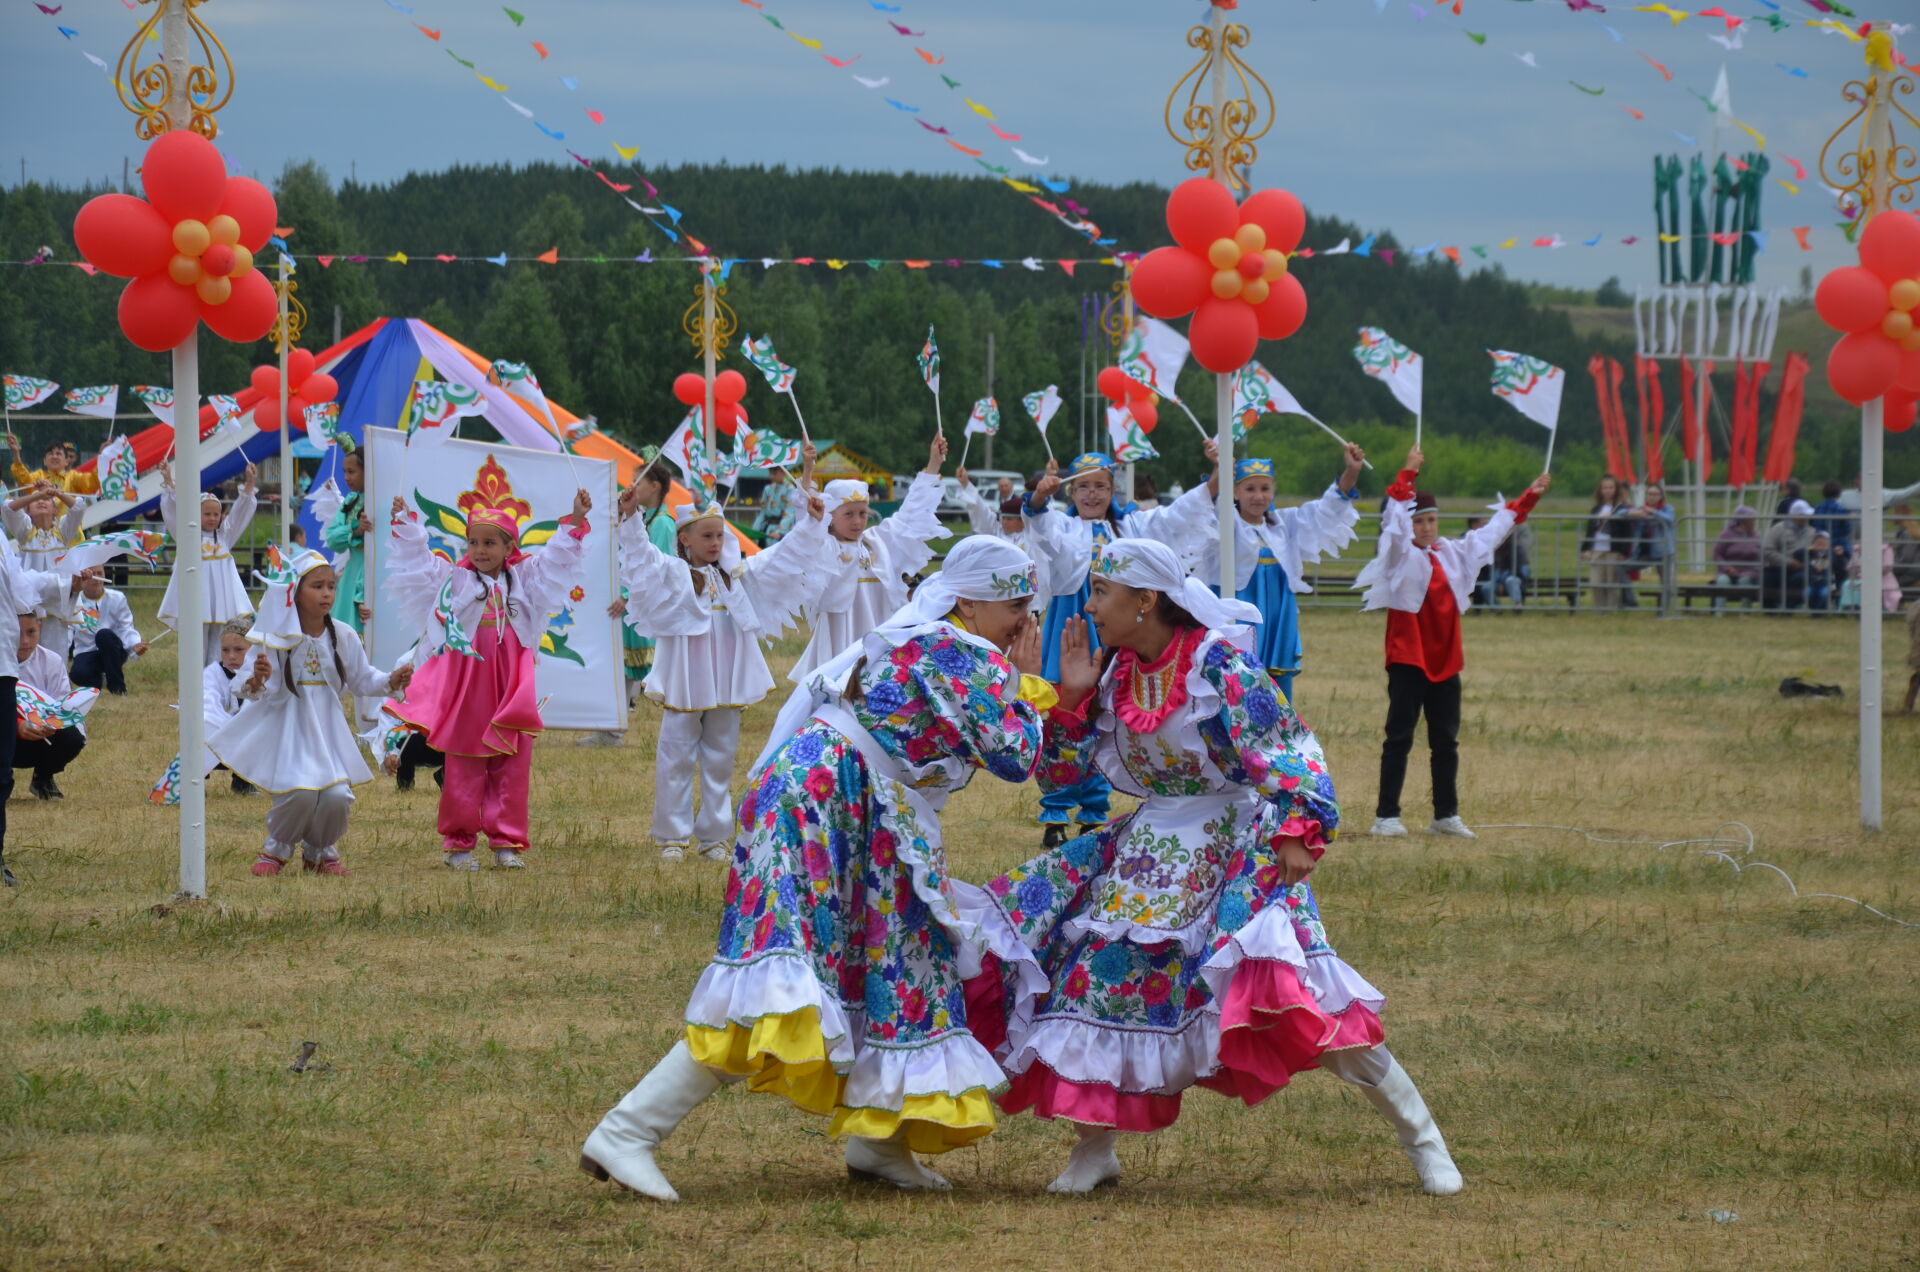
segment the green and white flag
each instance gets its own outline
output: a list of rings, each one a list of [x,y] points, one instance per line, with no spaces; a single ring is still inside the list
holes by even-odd
[[[174,393],[170,387],[161,386],[133,385],[131,389],[132,394],[138,399],[163,423],[170,427],[174,427]]]
[[[488,376],[489,382],[512,393],[530,396],[538,407],[540,415],[544,417],[550,429],[559,431],[547,399],[533,371],[527,364],[496,360],[491,366]]]
[[[201,426],[200,433],[203,442],[224,430],[231,429],[238,431],[240,418],[245,414],[234,396],[217,394],[208,397],[208,404],[215,410],[212,424]]]
[[[1551,431],[1556,429],[1565,382],[1563,370],[1537,358],[1503,350],[1487,350],[1494,362],[1491,386],[1493,394],[1504,399],[1528,418]]]
[[[422,429],[433,430],[428,436],[435,439],[447,436],[452,431],[442,427],[448,420],[466,416],[483,414],[488,407],[482,393],[478,388],[434,380],[415,380],[407,412],[402,421],[403,430],[410,442]]]
[[[65,391],[64,409],[71,413],[93,417],[110,419],[116,414],[119,389],[117,385],[78,387]]]
[[[101,498],[111,500],[133,500],[137,494],[137,466],[132,444],[128,437],[121,435],[111,439],[99,454],[97,464]]]
[[[751,365],[761,372],[775,393],[791,393],[796,375],[795,369],[779,360],[770,338],[765,337],[755,340],[749,335],[743,335],[741,351]]]
[[[1056,385],[1049,385],[1045,389],[1028,394],[1022,399],[1023,405],[1033,419],[1044,440],[1050,421],[1063,404]]]
[[[991,437],[997,435],[1001,421],[1001,414],[995,399],[990,396],[977,401],[973,407],[965,427],[966,434],[980,434]]]
[[[1118,357],[1118,365],[1133,379],[1152,388],[1162,396],[1177,402],[1176,382],[1189,356],[1190,342],[1175,329],[1150,317],[1138,317],[1126,337]]]
[[[337,400],[305,407],[304,418],[310,440],[320,446],[331,446],[351,439],[344,438],[340,423],[340,406]]]
[[[916,358],[924,382],[937,397],[940,389],[940,360],[935,338],[934,327],[930,324],[928,336],[922,350]]]
[[[793,471],[799,468],[803,460],[802,443],[784,439],[768,430],[742,429],[736,436],[736,451],[746,464],[767,469],[784,468]]]
[[[59,388],[55,382],[40,378],[7,373],[0,380],[4,390],[4,404],[7,411],[24,410],[45,400]]]
[[[1125,406],[1109,406],[1106,411],[1112,458],[1118,463],[1129,463],[1158,458],[1158,453],[1150,444],[1145,433]]]
[[[1244,439],[1248,431],[1261,416],[1269,414],[1290,414],[1302,416],[1319,424],[1323,423],[1303,407],[1291,393],[1268,371],[1256,361],[1251,361],[1235,375],[1233,410],[1233,436],[1236,441]]]
[[[682,423],[663,446],[661,453],[680,469],[688,486],[702,502],[713,502],[718,484],[718,475],[706,449],[700,407],[690,408]]]
[[[1367,375],[1385,383],[1403,407],[1418,416],[1422,414],[1423,364],[1421,357],[1377,327],[1363,327],[1359,329],[1359,342],[1352,353]]]

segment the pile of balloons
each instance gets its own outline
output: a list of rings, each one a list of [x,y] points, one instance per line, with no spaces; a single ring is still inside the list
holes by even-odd
[[[117,315],[124,334],[137,347],[152,352],[169,350],[185,342],[202,320],[220,338],[247,344],[265,336],[275,320],[278,300],[272,284],[253,266],[253,254],[264,248],[274,228],[277,211],[273,194],[256,180],[229,177],[219,150],[200,135],[184,130],[163,133],[148,148],[140,172],[146,199],[118,193],[97,196],[82,207],[74,223],[74,240],[81,254],[104,274],[131,279],[120,296]]]
[[[1884,420],[1889,431],[1902,432],[1911,427],[1920,408],[1920,217],[1890,209],[1875,216],[1860,237],[1860,265],[1837,268],[1822,279],[1815,294],[1816,309],[1830,327],[1845,333],[1830,352],[1827,366],[1829,382],[1839,396],[1857,405],[1885,397]]]
[[[1262,190],[1238,205],[1226,185],[1210,178],[1193,178],[1176,187],[1167,202],[1166,221],[1177,245],[1159,248],[1147,254],[1132,271],[1132,293],[1140,309],[1163,320],[1193,314],[1188,333],[1192,355],[1206,369],[1219,373],[1235,373],[1251,359],[1260,340],[1283,340],[1296,332],[1305,320],[1308,305],[1303,287],[1289,270],[1289,259],[1305,230],[1305,212],[1298,200],[1283,189]]]
[[[1151,433],[1157,425],[1157,406],[1158,396],[1152,388],[1137,381],[1116,365],[1102,370],[1097,378],[1097,389],[1115,406],[1125,406],[1143,432]]]
[[[746,419],[746,413],[740,404],[746,394],[747,382],[739,371],[725,370],[716,374],[713,385],[715,425],[720,433],[733,437]],[[705,401],[706,383],[702,374],[689,372],[678,376],[672,389],[677,400],[691,407],[702,407]]]
[[[306,408],[331,402],[338,395],[338,384],[330,374],[314,371],[315,357],[309,350],[294,348],[288,355],[288,389],[287,418],[297,424],[304,420]],[[254,422],[261,431],[276,431],[281,425],[279,398],[280,376],[278,365],[256,366],[251,375],[251,387],[263,397],[253,408]]]

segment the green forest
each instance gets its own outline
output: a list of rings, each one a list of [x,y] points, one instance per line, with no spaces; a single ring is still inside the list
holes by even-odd
[[[1118,270],[1089,263],[1070,275],[1051,261],[1104,253],[998,183],[987,179],[691,165],[649,173],[685,217],[682,227],[735,265],[725,295],[743,331],[769,336],[798,373],[796,392],[813,436],[838,440],[902,472],[922,464],[934,408],[913,360],[931,323],[943,357],[943,410],[953,437],[973,400],[986,394],[989,334],[994,346],[992,390],[1004,411],[994,466],[1033,470],[1045,455],[1019,397],[1053,382],[1067,400],[1050,433],[1063,459],[1079,440],[1081,388],[1113,354],[1094,314],[1112,301]],[[682,261],[634,263],[686,252],[579,167],[460,167],[382,185],[341,184],[304,162],[273,181],[298,267],[298,295],[312,315],[305,345],[318,351],[330,343],[336,314],[346,333],[380,316],[420,316],[489,357],[528,362],[552,397],[633,446],[662,442],[684,413],[670,394],[674,377],[699,365],[681,320],[696,296],[697,270]],[[1535,303],[1527,287],[1491,269],[1466,275],[1445,259],[1401,256],[1392,265],[1355,255],[1298,262],[1310,301],[1307,324],[1292,340],[1264,345],[1257,356],[1310,410],[1369,445],[1396,450],[1412,438],[1411,419],[1351,359],[1357,326],[1380,325],[1424,356],[1429,484],[1443,493],[1475,495],[1519,489],[1539,468],[1545,432],[1490,395],[1485,347],[1513,348],[1547,359],[1570,373],[1554,467],[1563,491],[1591,486],[1603,463],[1588,357],[1598,351],[1630,363],[1631,345],[1603,330],[1579,333],[1564,310]],[[0,368],[71,384],[168,382],[166,357],[138,352],[121,338],[114,317],[121,281],[71,268],[9,264],[0,291]],[[0,259],[23,262],[44,246],[68,261],[74,212],[97,191],[28,185],[0,193]],[[1338,472],[1334,444],[1305,420],[1268,417],[1252,432],[1251,450],[1277,458],[1281,487],[1304,494]],[[1071,191],[1121,250],[1146,250],[1165,242],[1162,188],[1134,184]],[[1853,474],[1854,423],[1816,400],[1803,427],[1800,472],[1812,482]],[[1168,402],[1152,440],[1164,458],[1149,468],[1163,484],[1190,479],[1202,462],[1196,429]],[[272,350],[202,340],[203,392],[235,392]],[[748,411],[757,423],[794,437],[793,413],[738,356],[737,337],[725,363],[749,375]],[[1212,420],[1211,378],[1190,364],[1178,389],[1203,422]],[[552,248],[580,262],[438,263],[435,254],[531,257]],[[1368,231],[1326,215],[1311,216],[1307,242],[1321,244]],[[1890,473],[1920,468],[1920,451],[1910,444],[1891,447]],[[1085,402],[1086,427],[1105,449],[1098,398]],[[762,267],[760,257],[818,256],[819,265]],[[931,258],[930,269],[867,265],[868,259]],[[949,257],[1004,259],[1004,269],[938,264]],[[314,257],[369,255],[323,268]],[[1029,255],[1049,262],[1041,273],[1018,267]]]

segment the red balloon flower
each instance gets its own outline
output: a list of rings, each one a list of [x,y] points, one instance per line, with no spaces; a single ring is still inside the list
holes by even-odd
[[[106,274],[131,280],[122,293],[117,311],[123,332],[134,345],[153,353],[183,344],[202,319],[217,336],[240,344],[265,337],[276,316],[277,298],[272,286],[253,265],[253,253],[264,247],[273,230],[277,212],[273,195],[256,180],[229,177],[219,150],[198,134],[178,129],[163,134],[150,145],[140,169],[146,200],[123,194],[100,195],[84,205],[74,221],[74,240],[83,257]]]
[[[1193,178],[1176,187],[1168,200],[1166,219],[1177,245],[1156,249],[1141,260],[1132,273],[1132,290],[1136,302],[1144,312],[1164,320],[1194,314],[1188,333],[1193,356],[1204,368],[1219,373],[1235,372],[1250,360],[1260,339],[1279,340],[1293,335],[1304,321],[1308,307],[1303,287],[1288,271],[1288,260],[1305,230],[1305,212],[1296,197],[1281,189],[1262,190],[1238,205],[1225,185],[1210,178]]]
[[[1830,384],[1841,397],[1857,405],[1884,397],[1886,426],[1896,432],[1911,427],[1920,395],[1920,219],[1909,213],[1891,210],[1877,215],[1860,236],[1860,265],[1837,268],[1822,279],[1815,294],[1816,309],[1829,326],[1846,333],[1830,352],[1827,367]]]
[[[338,392],[338,384],[330,374],[314,371],[315,357],[309,350],[294,348],[288,355],[288,419],[298,426],[303,426],[305,408],[333,401]],[[276,431],[282,424],[279,405],[280,375],[277,365],[256,366],[251,375],[251,387],[263,396],[253,409],[255,425],[262,431]]]
[[[733,437],[746,416],[740,405],[748,387],[745,378],[738,371],[726,370],[718,373],[714,378],[715,426],[720,433]],[[689,372],[676,377],[673,388],[676,398],[684,404],[695,407],[704,406],[707,383],[701,374]]]

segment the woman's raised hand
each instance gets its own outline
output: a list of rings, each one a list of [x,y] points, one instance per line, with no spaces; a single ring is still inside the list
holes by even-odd
[[[1102,670],[1099,653],[1092,645],[1085,619],[1075,615],[1067,620],[1062,637],[1058,690],[1064,703],[1076,704],[1082,701],[1098,687]]]

